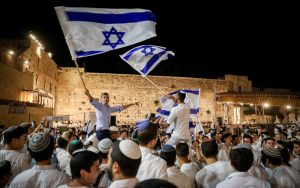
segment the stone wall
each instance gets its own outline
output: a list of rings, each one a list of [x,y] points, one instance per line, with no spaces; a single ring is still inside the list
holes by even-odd
[[[229,87],[228,86],[228,91],[241,92],[251,92],[252,90],[252,82],[250,79],[249,81],[247,76],[229,75],[225,75],[225,80],[228,81]]]
[[[25,107],[25,113],[21,114],[10,114],[8,113],[9,107],[8,105],[0,105],[0,125],[10,126],[15,125],[17,125],[23,122],[35,121],[38,123],[42,120],[45,115],[52,115],[53,113],[53,109],[51,108],[31,107]]]
[[[28,73],[24,73],[17,70],[11,66],[4,64],[0,63],[0,99],[13,100],[20,101],[21,99],[21,91],[24,89],[32,90],[33,88],[32,84],[33,82],[33,78],[32,74]]]
[[[162,91],[158,89],[143,77],[139,75],[117,74],[91,73],[83,73],[83,79],[92,96],[99,99],[101,92],[108,92],[110,96],[110,105],[116,105],[132,103],[138,101],[142,103],[139,107],[133,106],[120,113],[116,113],[118,124],[133,123],[140,119],[144,118],[147,113],[154,112],[158,107],[154,102],[164,95],[170,92],[181,89],[201,89],[200,104],[200,117],[201,121],[212,121],[214,117],[223,116],[221,106],[215,102],[215,93],[226,92],[228,87],[226,80],[209,79],[197,78],[175,77],[153,76],[148,76],[148,78],[164,90]],[[88,99],[84,94],[84,88],[82,84],[78,72],[73,68],[59,68],[58,75],[58,81],[57,96],[55,114],[58,115],[71,115],[70,117],[73,122],[81,120],[88,120],[89,116],[89,113],[95,111],[94,107],[90,105]],[[79,70],[83,72],[83,68]]]

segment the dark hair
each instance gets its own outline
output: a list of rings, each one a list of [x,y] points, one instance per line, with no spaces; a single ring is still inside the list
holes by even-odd
[[[148,179],[143,181],[142,181],[136,184],[134,188],[176,188],[178,187],[168,181],[163,179]]]
[[[176,146],[176,155],[180,157],[184,157],[189,155],[189,147],[187,143],[178,143]]]
[[[4,142],[4,144],[10,144],[11,142],[14,138],[19,139],[22,135],[27,134],[27,130],[24,128],[19,126],[17,127],[13,130],[9,131],[5,130],[2,134],[3,134]]]
[[[59,148],[64,148],[65,149],[67,147],[68,143],[68,141],[61,137],[58,137],[57,140],[57,144]]]
[[[290,167],[292,166],[289,164],[290,156],[290,154],[288,150],[284,148],[280,150],[281,157],[282,161],[282,164],[283,162],[285,166],[286,165]]]
[[[166,161],[168,167],[174,166],[176,159],[176,150],[172,151],[166,151],[168,152],[161,151],[160,153],[160,157]]]
[[[251,167],[253,163],[254,157],[252,151],[249,149],[244,148],[241,148],[237,149],[232,149],[230,152],[230,157],[232,166],[237,170],[241,172],[247,172]]]
[[[232,136],[232,134],[230,133],[225,133],[222,137],[224,140],[224,142],[226,138],[230,136]]]
[[[77,140],[71,140],[73,141],[69,142],[69,146],[68,150],[71,155],[72,155],[73,152],[79,149],[82,149],[83,147],[83,143],[81,141]]]
[[[186,94],[185,93],[177,92],[178,101],[179,100],[183,102],[185,100]]]
[[[138,171],[141,161],[141,157],[137,159],[133,159],[129,158],[122,153],[119,147],[120,141],[113,142],[111,154],[112,164],[115,162],[117,162],[120,167],[121,171],[124,176],[131,177],[135,177]]]
[[[28,151],[29,151],[32,157],[33,158],[34,158],[36,162],[37,160],[37,162],[46,160],[50,159],[53,153],[54,148],[55,144],[54,143],[54,139],[51,137],[49,137],[50,141],[49,145],[42,151],[38,152],[31,151],[29,147],[28,146]]]
[[[1,160],[0,163],[0,178],[1,180],[3,176],[9,176],[11,172],[11,165],[10,161],[6,160]]]
[[[145,130],[139,131],[138,132],[138,138],[139,144],[143,146],[147,145],[150,141],[156,138],[158,133],[158,129],[157,125],[153,124],[154,123],[149,122],[150,124]]]
[[[253,139],[251,135],[244,135],[243,139],[246,138],[250,139],[250,142],[253,143]]]
[[[300,141],[293,141],[293,145],[299,145],[300,147]]]
[[[109,97],[109,94],[106,92],[105,92],[101,94],[101,97],[105,95],[108,97]]]
[[[201,145],[201,149],[203,154],[206,158],[215,157],[218,155],[218,146],[216,142],[214,141],[205,141],[207,142],[203,142]]]
[[[90,151],[86,150],[74,154],[70,162],[70,167],[73,180],[74,179],[79,178],[81,177],[80,172],[82,170],[86,170],[84,171],[90,172],[90,169],[95,161],[99,160],[99,157],[94,153]]]
[[[269,160],[267,161],[273,165],[276,165],[277,166],[282,164],[281,158],[278,158],[272,157],[266,154],[262,151],[261,152],[261,160],[264,165],[266,165],[267,159]]]

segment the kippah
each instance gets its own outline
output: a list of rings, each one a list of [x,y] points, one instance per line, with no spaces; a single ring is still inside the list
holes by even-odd
[[[171,145],[166,144],[162,146],[161,151],[162,152],[170,152],[175,151],[175,148]]]
[[[281,154],[280,153],[277,149],[270,147],[264,147],[263,150],[263,152],[267,155],[271,157],[277,158],[281,158]]]
[[[40,152],[44,150],[49,146],[51,139],[49,135],[50,134],[46,134],[42,132],[38,133],[35,133],[31,138],[29,142],[29,144],[28,146],[31,151],[36,152]]]
[[[119,130],[119,128],[115,126],[110,126],[109,129],[109,131],[114,132],[118,132]]]
[[[77,149],[79,150],[75,150],[72,154],[73,155],[77,154],[81,152],[88,151],[85,149]]]
[[[89,146],[87,149],[87,150],[97,154],[99,153],[99,150],[93,146]]]
[[[251,146],[249,144],[241,143],[237,145],[232,147],[232,149],[243,149],[241,148],[252,150]]]
[[[141,152],[139,146],[134,142],[130,140],[122,140],[119,144],[119,148],[122,153],[127,157],[131,159],[137,159],[141,158]]]
[[[5,130],[4,130],[2,134],[4,135],[15,132],[15,131],[19,129],[24,129],[22,127],[16,126],[12,126],[10,127]]]
[[[110,148],[111,148],[112,144],[112,143],[111,139],[107,138],[103,139],[98,143],[98,149],[103,153],[108,153]]]
[[[136,129],[140,131],[142,131],[146,129],[151,125],[149,120],[147,119],[139,121],[136,123]]]

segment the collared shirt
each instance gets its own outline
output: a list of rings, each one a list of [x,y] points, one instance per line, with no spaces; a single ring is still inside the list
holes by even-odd
[[[170,124],[174,123],[174,130],[172,136],[174,136],[181,139],[189,139],[191,138],[189,128],[190,112],[190,108],[188,104],[180,103],[182,104],[179,104],[175,107],[173,107],[167,120],[167,123]]]
[[[218,184],[217,184],[216,188],[233,188],[248,187],[267,188],[271,188],[270,184],[267,182],[263,180],[261,180],[253,176],[246,172],[233,172],[235,173],[231,173],[225,180]]]
[[[98,148],[99,139],[98,141],[96,134],[97,133],[94,133],[90,136],[89,136],[87,140],[92,142],[94,144],[92,146],[96,147],[94,148]]]
[[[178,187],[179,188],[190,188],[192,187],[192,183],[190,181],[186,181],[188,178],[188,176],[182,172],[177,168],[174,166],[167,168],[167,172],[169,180],[168,181],[172,183]]]
[[[0,160],[6,160],[10,161],[11,165],[12,175],[11,180],[17,175],[22,172],[30,168],[31,162],[31,157],[28,155],[24,153],[14,150],[0,150]]]
[[[93,100],[91,103],[96,109],[96,131],[101,130],[105,130],[109,129],[111,116],[111,113],[118,112],[122,111],[123,110],[123,106],[109,107],[111,106],[107,105],[101,103],[94,99]]]
[[[161,158],[152,154],[152,150],[145,147],[140,146],[140,148],[142,155],[142,160],[136,177],[137,177],[139,181],[148,180],[146,179],[156,178],[161,179],[168,180],[167,169],[167,165],[165,161]]]
[[[192,187],[194,188],[195,186],[195,180],[194,182],[195,175],[200,169],[197,167],[199,166],[192,162],[190,163],[188,163],[182,164],[180,170],[187,175],[189,179],[192,184]]]
[[[300,185],[300,175],[298,171],[293,168],[289,167],[285,165],[281,165],[273,169],[272,178],[268,181],[271,183],[272,187],[281,187],[298,188]]]
[[[229,174],[233,172],[233,170],[229,161],[217,161],[217,162],[210,164],[206,166],[202,169],[196,173],[195,178],[195,182],[196,180],[197,187],[201,187],[208,188],[214,187],[220,182],[224,180]]]
[[[298,158],[294,158],[293,160],[289,162],[292,167],[292,168],[296,169],[300,174],[300,159]]]
[[[11,188],[31,188],[36,187],[43,188],[47,188],[51,187],[55,188],[59,186],[60,185],[67,184],[70,180],[67,176],[60,171],[54,168],[50,165],[35,165],[30,169],[25,171],[16,176],[10,185]]]
[[[111,188],[132,188],[138,183],[138,179],[136,178],[133,178],[129,179],[125,179],[113,181],[113,183],[108,187]]]
[[[67,168],[70,163],[71,159],[71,154],[70,156],[69,152],[62,148],[56,148],[56,156],[59,163],[59,167],[62,171],[66,171]]]

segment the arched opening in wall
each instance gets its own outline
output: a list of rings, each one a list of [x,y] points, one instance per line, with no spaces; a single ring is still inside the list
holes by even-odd
[[[242,87],[240,86],[238,86],[238,92],[242,92]]]

